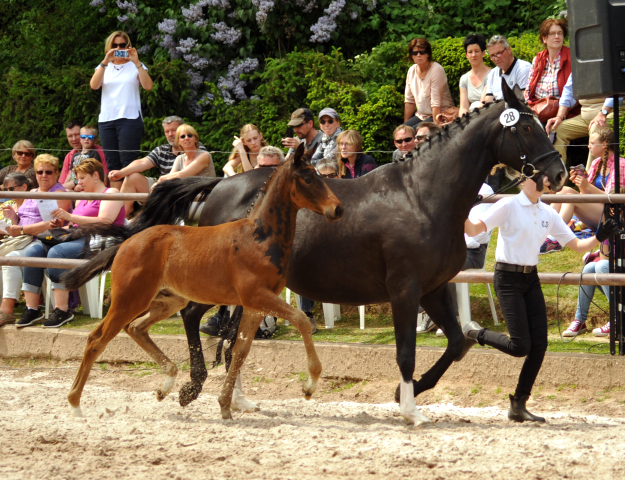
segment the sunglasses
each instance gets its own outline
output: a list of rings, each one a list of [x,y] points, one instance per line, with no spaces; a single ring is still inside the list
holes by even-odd
[[[15,155],[20,156],[32,157],[34,155],[30,152],[17,151],[16,150]]]
[[[184,139],[188,137],[189,138],[193,138],[194,136],[195,135],[188,133],[190,134],[184,134],[180,135],[179,139]]]
[[[45,175],[43,174],[50,176],[54,174],[55,172],[56,171],[44,170],[39,170],[35,172],[37,173],[36,174],[40,176]]]
[[[412,137],[409,137],[401,139],[397,139],[396,138],[395,143],[399,144],[412,142],[411,141],[415,139]]]
[[[426,55],[428,53],[424,50],[414,50],[410,52],[412,56]]]
[[[417,135],[416,138],[417,141],[424,141],[428,139],[429,137],[429,135]]]
[[[330,125],[334,123],[334,119],[331,118],[327,120],[321,120],[318,122],[322,125],[325,125],[326,123],[330,124]]]
[[[113,49],[118,48],[122,48],[122,49],[127,47],[127,43],[125,42],[117,44],[118,43],[112,43],[112,47]]]
[[[327,178],[336,178],[339,176],[335,173],[331,173],[329,174],[320,174],[322,177]]]
[[[96,135],[87,135],[81,134],[80,137],[81,139],[85,139],[94,140],[96,139]]]

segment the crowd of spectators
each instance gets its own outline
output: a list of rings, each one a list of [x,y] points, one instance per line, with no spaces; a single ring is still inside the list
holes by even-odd
[[[576,188],[566,187],[560,194],[608,193],[613,186],[614,154],[612,149],[613,133],[605,124],[614,107],[610,99],[575,100],[572,93],[571,52],[564,44],[568,31],[564,19],[547,19],[540,25],[540,37],[545,49],[537,53],[531,64],[515,57],[506,37],[497,34],[487,41],[481,34],[469,34],[462,44],[471,69],[461,76],[459,84],[459,105],[455,106],[445,70],[434,58],[431,44],[426,38],[416,38],[408,43],[408,55],[413,63],[406,75],[403,123],[394,129],[391,140],[396,147],[391,156],[393,162],[416,160],[418,144],[427,141],[455,117],[483,107],[485,103],[502,99],[502,81],[522,91],[528,104],[535,112],[565,160],[567,145],[574,139],[590,135],[588,163],[571,171],[571,179]],[[65,125],[65,132],[71,149],[60,166],[57,158],[46,154],[36,156],[35,147],[27,140],[19,140],[12,148],[13,164],[0,171],[2,189],[52,191],[148,193],[157,182],[193,176],[217,176],[213,158],[201,141],[196,129],[179,116],[168,116],[162,123],[166,143],[157,147],[140,159],[139,151],[144,132],[139,89],[151,90],[153,82],[126,32],[115,31],[105,40],[104,59],[95,69],[90,86],[103,92],[97,127],[72,120]],[[233,139],[233,148],[223,170],[225,176],[233,176],[257,168],[278,166],[291,158],[301,142],[311,154],[311,162],[319,174],[328,179],[357,179],[379,166],[374,157],[366,151],[361,134],[355,129],[343,129],[338,112],[329,105],[317,114],[303,106],[292,113],[280,146],[287,149],[286,158],[282,149],[268,144],[257,125],[245,124]],[[133,201],[80,201],[74,208],[68,201],[59,201],[53,221],[43,221],[33,200],[11,200],[2,204],[3,220],[8,224],[6,234],[25,239],[8,255],[77,258],[84,245],[65,243],[63,248],[47,247],[33,237],[47,229],[68,224],[76,226],[96,220],[118,223],[131,218],[141,205]],[[3,266],[4,283],[0,324],[15,322],[13,310],[20,288],[26,293],[27,307],[21,327],[41,321],[38,305],[43,269]],[[575,216],[591,229],[599,223],[602,204],[565,204],[553,205],[567,223]],[[55,290],[56,309],[52,323],[63,324],[71,319],[67,297],[56,270],[47,269]],[[471,268],[483,267],[486,242],[467,239],[468,247],[479,249],[479,261],[471,262]],[[498,171],[486,179],[485,191],[499,190],[504,180],[503,171]],[[554,239],[546,239],[542,254],[561,249]],[[302,299],[302,308],[312,320],[313,301]],[[492,69],[484,62],[487,56],[496,66]],[[583,324],[584,314],[578,320]]]

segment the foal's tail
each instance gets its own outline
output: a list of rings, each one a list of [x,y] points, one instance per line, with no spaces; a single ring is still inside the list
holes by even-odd
[[[61,280],[65,285],[68,290],[73,290],[77,289],[102,272],[110,269],[113,263],[115,257],[121,245],[117,244],[104,250],[99,253],[89,261],[65,273],[61,276]]]

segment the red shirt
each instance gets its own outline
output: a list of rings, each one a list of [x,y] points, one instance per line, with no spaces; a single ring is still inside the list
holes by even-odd
[[[64,184],[70,172],[70,168],[71,162],[73,155],[80,150],[73,149],[65,156],[61,172],[59,179],[59,183]],[[101,158],[104,171],[105,177],[108,177],[108,168],[105,157],[104,151],[100,145],[95,145],[93,148],[97,151]],[[106,178],[101,180],[106,181]]]

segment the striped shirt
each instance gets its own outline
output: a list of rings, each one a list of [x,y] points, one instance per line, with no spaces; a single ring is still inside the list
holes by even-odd
[[[169,144],[165,144],[157,147],[148,154],[146,158],[150,159],[154,166],[159,169],[160,175],[165,175],[170,173],[172,168],[173,168],[174,162],[177,157],[181,152],[177,153],[173,153],[173,146]],[[200,142],[199,151],[206,152],[207,150]]]
[[[557,76],[561,63],[561,50],[552,65],[548,60],[546,63],[544,71],[536,86],[535,95],[536,100],[552,96],[556,98],[560,98],[560,94],[558,85]],[[537,57],[535,57],[531,68],[528,80],[527,85],[531,85],[533,81],[534,76],[538,74],[536,67],[537,65]],[[526,100],[529,100],[529,89],[527,89],[525,95]]]

